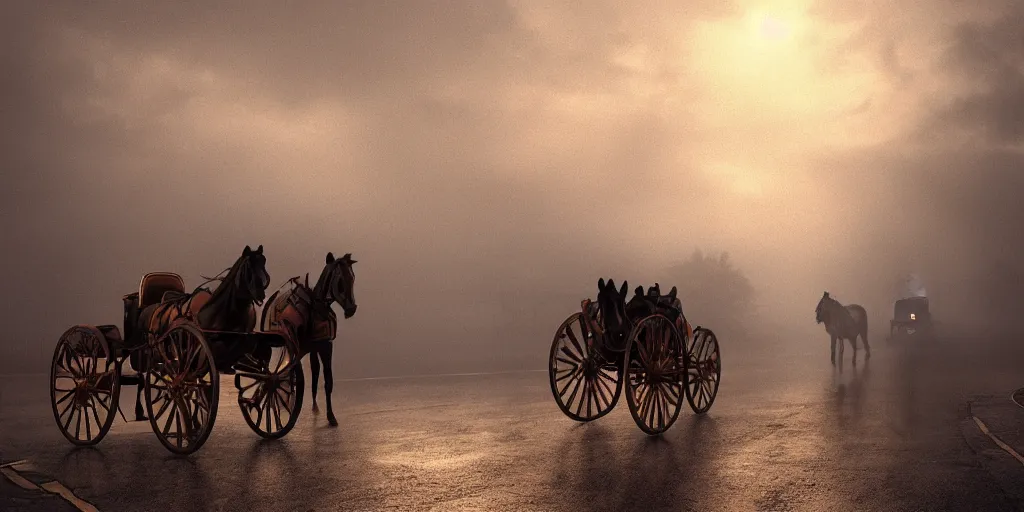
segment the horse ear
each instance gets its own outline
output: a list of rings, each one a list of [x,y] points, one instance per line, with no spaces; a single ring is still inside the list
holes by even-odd
[[[247,257],[250,253],[251,255],[252,250],[249,245],[246,245],[243,251],[243,255]]]
[[[599,291],[603,291],[606,287],[606,286],[605,282],[603,278],[599,278],[598,285]]]
[[[671,299],[675,299],[677,295],[677,287],[673,286],[670,291],[668,295]]]
[[[636,296],[643,296],[644,293],[643,286],[638,286],[634,291]]]
[[[342,258],[342,260],[349,262],[353,261],[352,260],[352,254],[350,253],[346,253]]]
[[[829,292],[825,291],[823,294],[823,297],[828,298],[829,296]]]
[[[257,249],[256,252],[260,254],[264,253],[263,252],[263,248],[262,244],[260,244]]]
[[[328,252],[326,258],[326,264],[330,264],[334,262],[335,258],[332,252]]]
[[[628,281],[623,281],[622,285],[619,291],[619,294],[624,300],[627,295],[628,291]]]

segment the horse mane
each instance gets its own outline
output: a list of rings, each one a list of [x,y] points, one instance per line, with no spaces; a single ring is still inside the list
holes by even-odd
[[[330,270],[333,264],[331,263],[325,265],[315,285],[311,290],[314,297],[318,297],[322,294],[326,295],[327,291],[323,289],[328,286],[327,280],[330,274]],[[308,286],[308,273],[307,275],[307,288]]]

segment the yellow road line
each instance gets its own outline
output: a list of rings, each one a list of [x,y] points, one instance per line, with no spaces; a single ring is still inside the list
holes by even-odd
[[[41,485],[42,488],[52,493],[60,495],[60,496],[83,512],[99,512],[97,508],[91,504],[80,499],[70,490],[57,481],[52,481]]]
[[[1024,465],[1024,456],[1016,452],[1016,451],[990,432],[988,428],[979,418],[972,416],[973,419],[981,431],[989,437],[1002,449],[1011,455],[1023,465]]]
[[[5,467],[0,469],[0,472],[12,482],[22,488],[29,490],[38,490],[39,488],[35,484],[21,476],[17,472],[10,468]]]

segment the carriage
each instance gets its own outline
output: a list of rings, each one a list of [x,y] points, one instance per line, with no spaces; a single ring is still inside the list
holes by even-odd
[[[685,318],[674,287],[668,295],[661,295],[656,285],[645,295],[639,287],[627,310],[628,334],[620,339],[609,335],[601,307],[589,298],[581,301],[581,310],[569,316],[557,329],[549,355],[549,377],[551,389],[558,406],[564,414],[576,421],[585,422],[601,418],[613,409],[625,386],[627,406],[637,426],[648,435],[657,435],[667,431],[679,416],[684,395],[694,413],[703,414],[709,410],[717,395],[721,373],[721,360],[717,338],[711,330],[698,326],[695,330]]]
[[[922,337],[930,337],[933,332],[933,323],[930,311],[928,297],[916,296],[897,300],[894,304],[894,313],[893,318],[890,322],[890,341]]]
[[[54,417],[63,435],[74,445],[95,445],[109,432],[117,412],[124,418],[119,405],[120,387],[134,385],[144,398],[148,418],[156,436],[167,449],[176,454],[189,454],[198,450],[208,439],[217,417],[220,391],[220,373],[233,374],[238,405],[246,422],[253,431],[264,438],[281,438],[293,428],[301,411],[304,379],[297,344],[288,332],[247,332],[202,330],[196,319],[186,312],[173,321],[168,329],[158,334],[149,331],[140,319],[141,313],[149,306],[187,295],[182,278],[175,273],[155,272],[143,276],[138,291],[124,296],[123,331],[115,325],[75,325],[62,335],[55,349],[50,371],[50,393]]]

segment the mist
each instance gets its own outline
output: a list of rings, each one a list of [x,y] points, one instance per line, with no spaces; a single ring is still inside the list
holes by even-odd
[[[3,7],[0,97],[5,122],[0,131],[0,242],[3,246],[0,372],[44,373],[60,333],[74,324],[121,324],[121,296],[136,290],[146,271],[178,271],[192,288],[231,264],[246,245],[264,245],[273,289],[295,275],[319,275],[327,252],[354,253],[359,314],[340,322],[335,357],[340,378],[543,368],[554,329],[588,297],[594,297],[599,276],[669,289],[668,271],[697,249],[728,254],[756,291],[753,310],[735,312],[749,327],[742,339],[722,339],[723,347],[826,343],[794,332],[825,336],[812,314],[822,292],[867,307],[874,330],[886,330],[898,283],[912,272],[922,276],[937,318],[995,331],[1014,332],[1019,293],[1024,147],[1023,7],[1011,2],[982,2],[970,8],[938,0],[897,13],[866,5],[858,14],[828,2],[794,2],[792,38],[751,57],[738,30],[750,6],[743,4],[594,6],[444,3],[312,2],[285,8],[273,2],[143,6],[126,2],[32,2]]]

